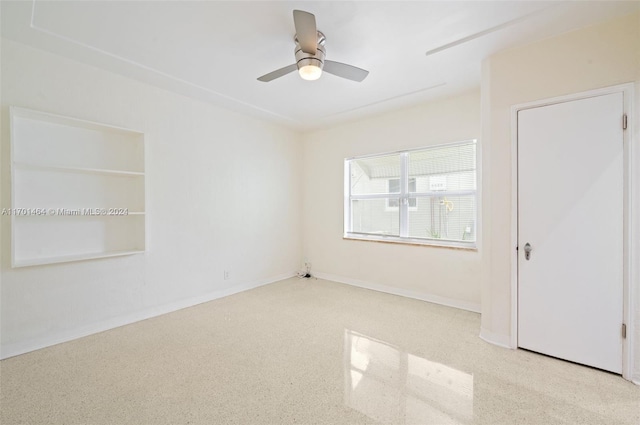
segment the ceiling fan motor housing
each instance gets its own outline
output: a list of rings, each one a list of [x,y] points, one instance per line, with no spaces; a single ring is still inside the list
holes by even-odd
[[[315,66],[321,69],[323,68],[325,56],[325,50],[324,45],[326,40],[324,35],[321,31],[317,31],[318,36],[317,49],[315,55],[310,53],[304,52],[301,47],[298,41],[297,36],[295,38],[296,46],[294,51],[295,53],[295,57],[298,69],[308,65]]]

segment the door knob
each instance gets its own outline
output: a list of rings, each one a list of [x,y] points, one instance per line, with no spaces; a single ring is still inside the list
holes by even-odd
[[[530,244],[531,243],[526,243],[524,247],[525,257],[526,260],[529,260],[531,254],[532,248]]]

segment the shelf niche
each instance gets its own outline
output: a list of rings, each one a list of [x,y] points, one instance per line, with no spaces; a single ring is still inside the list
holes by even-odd
[[[100,258],[145,252],[145,188],[144,133],[17,107],[10,107],[11,155],[11,213],[21,212],[21,215],[11,214],[12,240],[12,268]]]

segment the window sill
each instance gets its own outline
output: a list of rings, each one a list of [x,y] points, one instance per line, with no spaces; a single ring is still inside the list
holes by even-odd
[[[453,241],[431,240],[404,238],[393,236],[383,236],[359,234],[343,234],[343,240],[366,241],[371,242],[395,244],[429,247],[443,248],[466,251],[478,251],[476,243],[470,244],[465,244]]]

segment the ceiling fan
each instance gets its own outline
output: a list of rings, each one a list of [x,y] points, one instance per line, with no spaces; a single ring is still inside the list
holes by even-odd
[[[335,61],[325,60],[326,51],[324,46],[326,40],[324,34],[317,30],[315,16],[311,13],[299,10],[294,10],[293,15],[296,32],[294,40],[296,44],[294,52],[296,63],[279,69],[259,77],[258,81],[268,82],[298,70],[300,77],[306,80],[317,80],[321,75],[323,70],[339,77],[359,82],[363,81],[369,72],[360,68]]]

